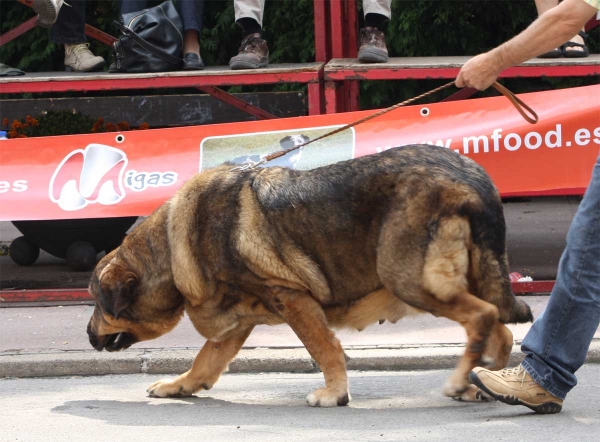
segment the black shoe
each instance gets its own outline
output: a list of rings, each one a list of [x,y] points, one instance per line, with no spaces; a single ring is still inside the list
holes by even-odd
[[[580,30],[578,34],[585,43],[578,43],[571,41],[569,41],[562,45],[562,55],[567,58],[584,58],[589,56],[589,50],[584,41],[588,38],[588,34]]]
[[[204,66],[203,62],[200,56],[194,53],[185,53],[183,59],[183,65],[182,70],[203,70]]]
[[[562,53],[562,49],[560,48],[556,48],[552,50],[537,56],[537,58],[550,59],[559,58],[563,55]]]

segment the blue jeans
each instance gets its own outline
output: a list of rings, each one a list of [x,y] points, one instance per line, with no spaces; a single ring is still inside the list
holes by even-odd
[[[86,0],[72,0],[68,2],[69,6],[63,4],[60,10],[56,21],[50,31],[50,38],[53,43],[60,44],[79,44],[86,41],[85,30]]]
[[[175,6],[182,20],[184,31],[189,30],[197,30],[201,35],[202,27],[202,20],[204,9],[204,0],[175,0]],[[148,1],[146,0],[121,0],[120,13],[123,14],[142,10],[148,7],[147,5]]]
[[[522,342],[522,350],[526,355],[523,366],[536,382],[558,398],[564,399],[569,391],[578,383],[574,373],[583,365],[591,342],[600,322],[600,155],[592,171],[592,179],[570,226],[567,236],[567,244],[560,260],[555,284],[546,309],[536,320]]]

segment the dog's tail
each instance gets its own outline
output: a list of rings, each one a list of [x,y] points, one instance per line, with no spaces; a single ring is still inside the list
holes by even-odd
[[[470,264],[471,283],[476,286],[470,289],[480,298],[497,306],[500,314],[500,321],[504,323],[525,323],[534,321],[530,307],[522,300],[516,297],[512,291],[509,273],[508,258],[506,250],[506,227],[501,204],[498,197],[498,204],[489,204],[474,217],[471,217],[472,246]]]
[[[507,265],[506,252],[503,252],[502,256],[494,256],[491,250],[482,249],[476,246],[472,251],[471,274],[475,277],[471,280],[476,287],[471,289],[480,298],[497,306],[500,314],[500,321],[504,323],[525,323],[533,321],[533,317],[530,307],[522,300],[516,297],[512,291]]]

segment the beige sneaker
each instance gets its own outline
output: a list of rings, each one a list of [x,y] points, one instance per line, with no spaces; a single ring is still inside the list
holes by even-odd
[[[497,371],[492,371],[479,367],[475,368],[469,375],[469,380],[478,387],[495,399],[510,405],[523,405],[540,414],[551,414],[561,412],[563,400],[556,397],[544,389],[536,383],[522,365],[517,366],[519,367]]]
[[[66,71],[87,72],[98,70],[104,67],[105,61],[101,56],[95,56],[89,49],[89,43],[82,43],[73,45],[65,44],[65,57],[64,62]]]
[[[56,22],[59,11],[63,4],[63,0],[34,0],[31,7],[38,16],[36,24],[41,27],[49,29]]]

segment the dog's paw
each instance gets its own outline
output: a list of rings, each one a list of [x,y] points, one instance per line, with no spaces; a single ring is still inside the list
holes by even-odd
[[[483,355],[480,362],[479,366],[490,369],[495,368],[496,364],[495,360],[491,357],[486,355]]]
[[[351,399],[349,392],[346,390],[342,391],[332,388],[322,388],[314,391],[307,396],[307,401],[310,406],[317,407],[327,407],[344,406],[348,404]]]
[[[456,398],[462,396],[468,388],[470,384],[466,381],[458,381],[449,379],[444,386],[443,390],[443,394],[449,397]]]
[[[174,397],[180,398],[181,397],[188,397],[192,395],[193,391],[185,388],[182,384],[167,380],[161,380],[152,384],[147,390],[148,395],[151,397],[161,398]]]
[[[476,386],[471,384],[467,388],[461,395],[452,397],[454,400],[466,402],[491,402],[496,401],[492,397]]]

